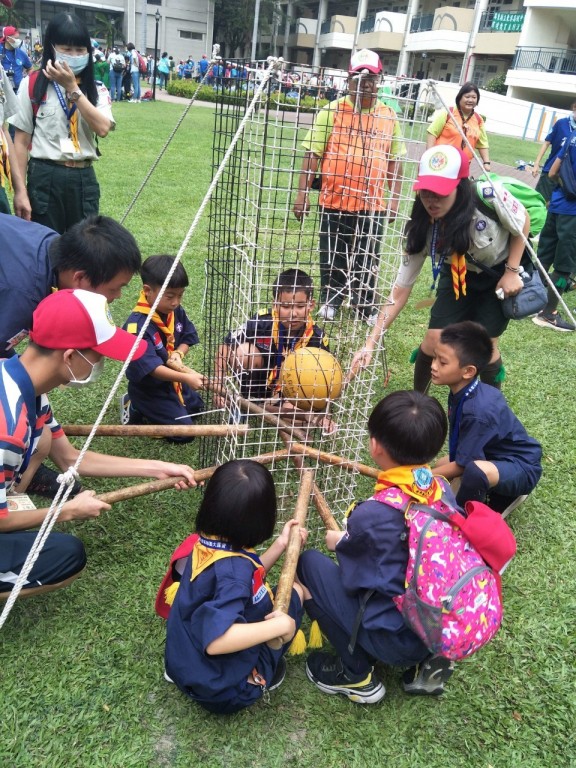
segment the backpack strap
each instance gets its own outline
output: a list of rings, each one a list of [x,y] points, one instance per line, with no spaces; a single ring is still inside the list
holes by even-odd
[[[36,124],[37,114],[39,109],[40,103],[35,100],[34,93],[35,86],[39,74],[39,70],[34,70],[28,77],[28,93],[32,108],[33,118],[33,127],[35,128]]]

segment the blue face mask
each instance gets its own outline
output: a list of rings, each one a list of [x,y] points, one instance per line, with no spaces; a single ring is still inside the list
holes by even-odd
[[[55,60],[66,63],[75,75],[79,74],[87,67],[89,60],[89,55],[88,53],[78,56],[74,56],[59,52],[55,50]]]

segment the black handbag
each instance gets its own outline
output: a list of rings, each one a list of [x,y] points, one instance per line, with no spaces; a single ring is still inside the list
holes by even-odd
[[[540,277],[538,270],[536,268],[531,274],[524,272],[519,275],[524,282],[524,286],[520,292],[514,296],[507,297],[502,302],[502,309],[503,313],[507,318],[519,320],[538,313],[547,305],[547,290]]]
[[[569,152],[571,141],[576,135],[575,130],[567,139],[562,155],[560,157],[561,162],[558,174],[561,188],[566,199],[570,201],[576,200],[576,179]]]

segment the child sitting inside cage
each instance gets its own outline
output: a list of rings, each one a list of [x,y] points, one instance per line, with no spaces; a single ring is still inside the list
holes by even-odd
[[[449,455],[439,459],[433,472],[450,480],[461,479],[456,498],[461,507],[469,500],[484,502],[498,512],[508,511],[535,488],[542,473],[540,443],[530,435],[512,411],[501,392],[494,387],[480,381],[479,376],[490,361],[493,351],[492,340],[482,325],[469,320],[450,325],[443,329],[434,353],[431,371],[432,384],[450,387],[448,403],[449,433]]]
[[[184,292],[189,283],[185,268],[179,262],[143,336],[147,344],[146,353],[139,359],[130,363],[126,372],[128,380],[128,394],[123,397],[122,423],[139,424],[193,424],[195,415],[204,409],[204,401],[196,390],[204,388],[205,382],[203,375],[183,365],[183,358],[192,346],[199,343],[199,338],[194,324],[190,321],[181,305]],[[129,332],[137,336],[148,315],[174,262],[174,257],[167,255],[154,255],[145,260],[140,270],[143,286],[138,301],[123,327]],[[187,442],[194,438],[167,438],[173,442]]]
[[[253,400],[271,400],[284,411],[295,411],[295,406],[282,398],[282,366],[288,355],[304,349],[329,350],[329,341],[323,329],[313,323],[312,314],[315,305],[312,279],[303,269],[291,268],[280,273],[273,287],[273,304],[271,310],[263,310],[236,330],[228,333],[217,354],[216,367],[216,379],[222,387],[226,376],[230,371],[234,377],[239,379],[241,396]],[[334,380],[333,371],[319,370],[317,377],[311,376],[309,399],[301,398],[301,402],[306,399],[305,406],[319,411],[326,402],[325,384]],[[323,427],[325,432],[333,432],[337,427],[328,415],[312,415],[298,411],[302,421]],[[331,355],[327,355],[325,360],[316,359],[319,368],[328,362],[340,371],[339,363]],[[315,379],[322,380],[323,397],[318,394],[314,397]],[[225,405],[221,395],[217,400],[220,406]],[[297,407],[300,398],[294,398]]]

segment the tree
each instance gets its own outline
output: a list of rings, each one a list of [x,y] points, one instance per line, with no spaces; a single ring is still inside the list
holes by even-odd
[[[222,54],[230,57],[234,56],[237,49],[245,51],[251,47],[255,10],[255,0],[216,0],[214,10],[214,41],[222,45]],[[259,19],[259,31],[267,30],[271,22],[274,5],[273,0],[261,0]]]
[[[485,90],[499,94],[506,95],[507,91],[507,87],[505,83],[506,73],[501,73],[487,82],[483,87]]]
[[[27,28],[35,26],[35,19],[31,19],[26,13],[21,12],[18,8],[18,0],[13,0],[13,9],[9,9],[0,4],[0,26],[13,26],[19,29],[21,27]]]
[[[95,16],[96,24],[94,27],[93,35],[96,37],[100,37],[105,39],[107,48],[111,49],[114,45],[117,32],[116,25],[117,17],[110,16],[103,13],[96,13]]]

